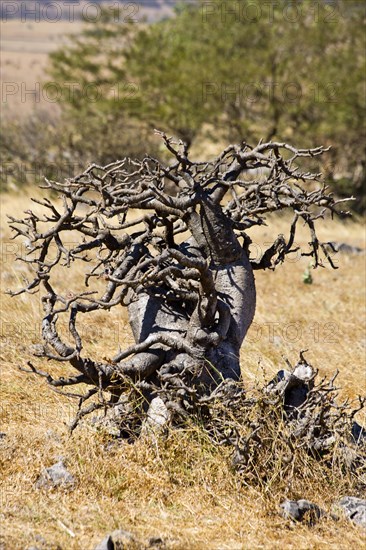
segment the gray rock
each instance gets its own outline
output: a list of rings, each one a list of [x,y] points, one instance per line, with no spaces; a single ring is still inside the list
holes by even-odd
[[[159,432],[166,426],[169,421],[171,415],[164,402],[160,397],[154,397],[151,402],[149,408],[147,412],[147,416],[143,423],[141,433],[144,434],[148,434],[152,432]]]
[[[56,549],[57,550],[61,550],[59,546],[55,547],[55,546],[50,544],[41,534],[36,534],[34,537],[36,543],[27,548],[26,550],[50,550],[51,547]]]
[[[121,396],[118,402],[118,404],[90,418],[87,418],[82,421],[85,422],[94,429],[111,436],[114,439],[126,438],[124,426],[124,420],[133,412],[133,408],[129,402],[127,396]]]
[[[284,408],[289,417],[297,417],[297,410],[306,400],[308,392],[313,386],[314,371],[311,366],[303,363],[298,363],[292,372],[284,369],[279,371],[274,379],[270,381],[266,388],[268,392],[272,392],[283,395],[284,399]]]
[[[338,502],[336,506],[341,509],[347,518],[366,529],[366,500],[357,497],[349,496],[345,496]]]
[[[281,514],[285,519],[289,519],[300,522],[307,519],[310,524],[314,524],[318,520],[325,515],[325,512],[315,504],[309,501],[303,499],[297,500],[289,500],[287,499],[280,504]]]
[[[169,420],[170,415],[168,410],[164,402],[160,397],[155,397],[151,402],[148,411],[147,416],[149,424],[157,427],[161,427],[165,425]]]
[[[286,499],[285,501],[280,504],[281,514],[285,519],[292,519],[298,521],[300,521],[300,513],[297,501],[290,500]]]
[[[353,422],[352,427],[352,437],[356,444],[361,445],[366,445],[366,428],[361,426],[357,422]]]
[[[60,487],[69,488],[73,487],[75,483],[75,479],[66,468],[63,461],[61,460],[52,466],[43,470],[40,475],[36,483],[36,488],[49,488]]]
[[[123,530],[116,530],[106,536],[93,550],[125,550],[135,547],[137,548],[137,542],[131,533]]]
[[[151,537],[148,541],[148,548],[152,548],[156,550],[162,550],[166,549],[166,545],[163,539],[159,537]]]
[[[47,545],[47,541],[46,540],[42,535],[38,534],[36,534],[35,537],[34,537],[37,542],[38,543],[42,545]]]

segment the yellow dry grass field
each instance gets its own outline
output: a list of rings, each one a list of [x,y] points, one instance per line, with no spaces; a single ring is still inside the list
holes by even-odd
[[[2,323],[1,338],[1,431],[6,434],[0,441],[2,479],[1,484],[1,516],[2,548],[20,550],[33,545],[51,549],[90,550],[109,532],[119,528],[131,531],[141,542],[155,536],[166,540],[166,548],[187,550],[220,549],[336,549],[363,548],[366,540],[360,529],[345,520],[324,519],[314,526],[289,524],[278,515],[277,508],[283,498],[306,498],[329,510],[333,501],[344,496],[342,481],[333,476],[323,480],[315,473],[300,483],[296,481],[280,491],[267,487],[252,487],[241,484],[236,474],[231,471],[226,449],[212,447],[195,429],[178,430],[161,439],[143,439],[132,445],[126,443],[118,444],[86,422],[70,435],[67,427],[76,412],[77,402],[52,391],[43,380],[18,371],[30,357],[29,346],[39,341],[41,311],[38,295],[9,298],[3,290],[20,286],[22,269],[14,260],[15,252],[22,253],[21,244],[11,241],[5,218],[6,213],[17,216],[30,207],[29,198],[36,191],[27,189],[21,193],[2,197],[1,238]],[[294,257],[274,272],[256,273],[258,300],[255,320],[242,350],[242,370],[245,383],[250,388],[258,380],[268,380],[284,365],[283,356],[295,364],[300,349],[308,349],[307,358],[323,375],[330,376],[339,369],[340,399],[365,393],[365,255],[338,255],[338,270],[322,269],[313,272],[313,285],[303,284],[303,273],[309,261]],[[132,340],[125,312],[115,308],[108,314],[97,314],[81,329],[87,350],[95,358],[109,357],[119,345],[125,346]],[[325,241],[334,240],[365,248],[365,231],[361,222],[344,222],[328,220],[319,226],[319,237]],[[50,466],[62,456],[68,468],[78,482],[73,490],[39,490],[34,486],[41,469]],[[250,234],[259,250],[279,232],[287,233],[289,221],[286,217],[277,217],[266,229]],[[66,291],[77,285],[80,273],[66,270],[57,283]],[[67,367],[35,360],[36,365],[59,375],[69,372]],[[309,236],[301,229],[297,241],[300,246],[305,246]],[[357,421],[365,423],[365,416],[360,414]],[[39,536],[45,539],[47,546],[41,546]]]

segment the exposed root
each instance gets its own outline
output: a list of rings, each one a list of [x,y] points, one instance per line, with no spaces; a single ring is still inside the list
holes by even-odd
[[[357,402],[337,401],[338,389],[335,385],[336,373],[330,380],[323,378],[318,380],[317,374],[301,353],[300,360],[291,370],[280,371],[277,376],[264,387],[245,390],[242,383],[226,379],[209,395],[207,388],[199,383],[201,373],[186,367],[180,372],[165,366],[164,385],[132,384],[116,402],[106,400],[94,402],[86,408],[81,408],[86,400],[97,395],[91,392],[80,402],[80,409],[72,426],[73,430],[83,416],[99,408],[105,408],[105,414],[93,423],[115,436],[133,441],[138,438],[147,423],[150,428],[154,425],[154,402],[159,396],[159,408],[163,404],[166,408],[155,423],[158,430],[197,425],[215,446],[224,446],[230,453],[233,468],[238,472],[244,483],[259,484],[269,490],[281,480],[290,489],[294,477],[300,472],[302,476],[312,477],[315,468],[321,468],[327,476],[339,482],[343,478],[356,492],[366,485],[366,430],[355,422],[354,416],[365,407],[365,398],[359,398]]]

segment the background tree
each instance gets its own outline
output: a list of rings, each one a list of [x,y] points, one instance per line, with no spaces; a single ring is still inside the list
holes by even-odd
[[[322,168],[327,179],[340,196],[356,195],[354,208],[364,211],[365,158],[357,153],[365,140],[363,120],[365,115],[364,86],[365,60],[364,11],[359,3],[341,1],[336,3],[304,1],[300,3],[277,2],[272,7],[257,0],[230,3],[219,0],[197,6],[189,3],[180,6],[175,17],[149,25],[118,22],[118,14],[107,9],[96,23],[86,23],[81,35],[70,37],[70,45],[50,54],[50,81],[45,84],[44,95],[58,98],[61,116],[40,115],[24,122],[3,121],[4,137],[1,146],[3,157],[11,164],[30,164],[27,173],[38,172],[41,165],[45,166],[44,174],[52,178],[68,177],[72,172],[71,166],[83,166],[95,160],[102,165],[114,161],[121,153],[142,158],[148,149],[152,154],[151,129],[157,126],[175,134],[190,146],[203,142],[215,144],[230,141],[258,141],[263,135],[268,139],[292,139],[296,132],[298,146],[310,147],[315,143],[331,144],[332,150]],[[8,166],[1,172],[4,184],[10,181]]]
[[[364,90],[364,11],[358,3],[342,1],[336,3],[304,1],[299,3],[291,3],[281,0],[272,6],[256,0],[229,3],[217,0],[209,3],[179,5],[175,17],[149,25],[120,25],[110,12],[97,24],[87,25],[82,34],[73,40],[71,46],[51,55],[50,75],[65,90],[62,99],[63,110],[73,121],[81,142],[85,134],[99,126],[102,133],[113,124],[122,125],[133,119],[150,128],[158,126],[178,136],[190,146],[198,136],[214,143],[240,140],[257,141],[264,135],[269,139],[291,139],[296,131],[298,146],[309,147],[315,142],[333,146],[328,162],[322,168],[340,195],[355,193],[358,197],[357,206],[362,209],[362,185],[365,179],[365,161],[359,156],[357,144],[365,140],[363,120],[365,113]],[[110,162],[109,147],[99,151],[99,163]],[[94,100],[90,101],[85,91],[94,87],[98,92]],[[69,82],[77,82],[79,90],[70,95]]]
[[[43,97],[51,102],[52,110],[46,107],[36,110],[27,116],[4,112],[2,119],[2,138],[0,144],[0,152],[3,160],[0,172],[0,181],[4,189],[29,183],[40,183],[44,178],[61,179],[74,175],[96,159],[105,164],[122,157],[122,153],[141,159],[148,152],[153,153],[155,145],[147,124],[126,114],[126,103],[136,101],[136,86],[127,83],[122,63],[124,49],[136,27],[128,24],[122,25],[114,23],[115,14],[109,9],[101,12],[103,16],[95,23],[86,24],[82,36],[71,37],[72,47],[64,47],[51,55],[50,79],[44,84]]]

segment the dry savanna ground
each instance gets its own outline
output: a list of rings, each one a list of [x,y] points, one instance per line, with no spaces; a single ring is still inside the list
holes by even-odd
[[[0,21],[0,48],[1,52],[0,75],[1,84],[0,101],[3,114],[19,114],[23,116],[31,114],[37,109],[52,111],[58,107],[55,101],[60,89],[55,85],[43,91],[41,86],[47,79],[46,73],[49,53],[67,44],[69,35],[79,34],[84,24],[78,16],[83,15],[88,22],[97,22],[101,16],[97,1],[79,0],[75,2],[51,2],[49,9],[40,2],[26,0],[21,2],[6,2],[8,9],[4,7],[3,17]],[[176,0],[162,0],[158,1],[146,0],[118,3],[111,0],[102,2],[105,8],[119,6],[114,19],[122,23],[132,19],[137,24],[171,15]],[[18,19],[11,19],[6,15],[18,6]]]
[[[134,444],[110,444],[111,438],[93,429],[90,424],[81,425],[70,437],[67,426],[75,414],[77,403],[52,391],[42,380],[18,371],[30,357],[29,346],[39,341],[40,305],[38,295],[12,298],[4,294],[4,289],[21,285],[22,266],[14,262],[14,252],[22,252],[22,245],[11,240],[4,214],[18,215],[29,207],[29,196],[34,192],[28,189],[21,193],[2,196],[1,241],[2,320],[1,331],[2,370],[1,375],[2,430],[6,435],[0,440],[2,477],[1,498],[1,523],[4,548],[18,550],[33,545],[50,548],[89,550],[107,533],[119,528],[129,530],[142,541],[159,536],[166,540],[168,549],[326,549],[362,548],[366,541],[359,528],[346,521],[321,520],[316,526],[291,525],[278,517],[277,507],[283,498],[308,498],[328,510],[335,499],[344,496],[342,481],[329,473],[326,478],[310,473],[305,481],[291,483],[287,488],[244,486],[231,470],[225,449],[214,448],[198,430],[190,429],[173,432],[165,439],[141,440]],[[256,273],[258,302],[255,320],[242,350],[242,369],[246,386],[253,386],[257,380],[268,380],[284,365],[283,356],[295,363],[300,349],[308,349],[307,358],[323,375],[330,376],[339,369],[340,398],[365,393],[365,255],[338,255],[338,271],[323,269],[313,272],[313,284],[305,285],[302,278],[309,261],[290,259],[275,272]],[[81,329],[87,350],[94,357],[109,357],[119,344],[123,347],[132,340],[124,310],[115,308],[107,315],[97,314]],[[61,455],[78,482],[72,491],[56,489],[49,491],[35,489],[35,482],[42,468],[51,466]],[[322,240],[334,240],[365,247],[365,232],[361,222],[327,221],[320,224],[319,235]],[[259,233],[250,235],[259,248],[279,232],[287,232],[289,219],[280,216]],[[58,282],[65,291],[78,285],[78,273],[65,269]],[[68,367],[48,364],[54,374],[67,374]],[[299,245],[305,247],[308,237],[303,229],[298,236]],[[36,536],[42,536],[49,546],[42,546]],[[360,414],[358,421],[365,424],[365,416]]]
[[[29,16],[28,20],[2,20],[1,25],[1,66],[0,70],[1,84],[1,104],[2,114],[7,116],[15,114],[24,116],[33,113],[35,109],[41,109],[52,110],[56,108],[53,96],[42,91],[42,84],[45,80],[49,53],[67,43],[68,35],[76,33],[80,31],[82,23],[78,20],[72,21],[62,21],[53,23],[33,20]]]

